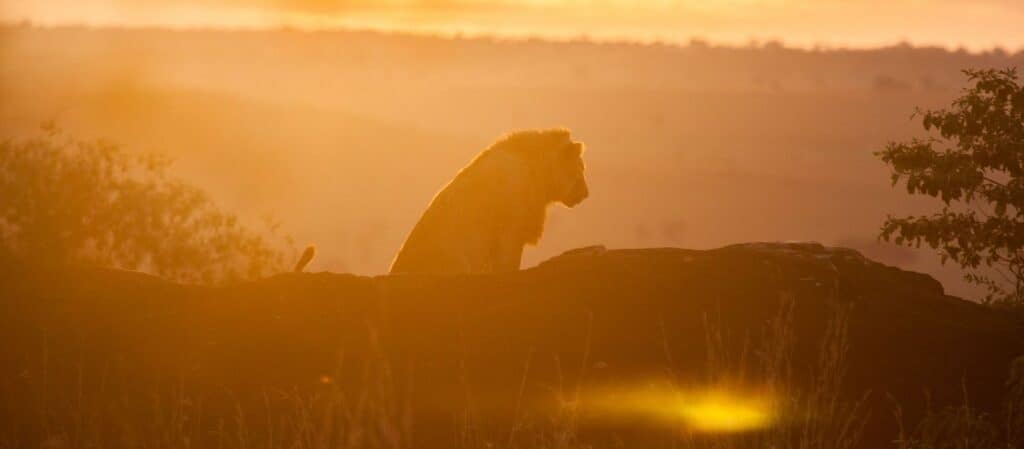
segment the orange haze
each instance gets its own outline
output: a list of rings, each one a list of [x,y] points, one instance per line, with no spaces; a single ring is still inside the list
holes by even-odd
[[[979,49],[1003,46],[1013,50],[1024,47],[1024,5],[1016,0],[853,0],[722,0],[718,1],[676,0],[641,1],[637,0],[280,0],[3,0],[0,4],[0,19],[7,21],[27,20],[45,24],[77,24],[135,26],[274,28],[284,26],[306,29],[348,27],[450,34],[493,34],[510,37],[539,36],[550,38],[570,38],[584,35],[597,39],[686,41],[695,36],[733,45],[755,40],[780,40],[803,48],[819,45],[865,47],[901,42]]]

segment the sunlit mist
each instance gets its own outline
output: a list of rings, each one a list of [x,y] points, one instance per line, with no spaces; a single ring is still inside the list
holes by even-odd
[[[596,389],[586,394],[580,401],[583,411],[599,419],[616,420],[647,420],[657,424],[681,428],[682,430],[700,433],[729,433],[755,431],[768,428],[779,422],[777,397],[766,389],[756,389],[722,385],[700,388],[679,388],[664,384],[646,385]]]

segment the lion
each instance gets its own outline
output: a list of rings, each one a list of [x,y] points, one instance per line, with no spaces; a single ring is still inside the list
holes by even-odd
[[[520,267],[522,253],[525,245],[536,245],[543,233],[547,209],[550,204],[560,203],[569,208],[575,207],[588,197],[589,192],[584,173],[583,144],[570,139],[570,131],[565,129],[523,130],[506,135],[479,154],[465,167],[434,197],[398,252],[390,268],[390,274],[474,274],[517,271]]]

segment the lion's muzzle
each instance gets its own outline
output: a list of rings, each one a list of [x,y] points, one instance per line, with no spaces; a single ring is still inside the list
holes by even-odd
[[[589,196],[589,191],[585,180],[581,179],[576,182],[563,202],[564,205],[571,208],[579,204]]]

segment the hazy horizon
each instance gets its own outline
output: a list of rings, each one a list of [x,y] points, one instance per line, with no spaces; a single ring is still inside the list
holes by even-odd
[[[285,28],[304,30],[371,30],[447,36],[459,35],[560,40],[584,38],[600,41],[685,43],[696,38],[718,45],[740,46],[755,42],[780,42],[792,48],[878,48],[901,43],[976,51],[1001,48],[1011,51],[1024,50],[1024,5],[1006,0],[965,1],[959,0],[903,0],[884,3],[872,0],[854,2],[791,0],[734,0],[714,3],[683,0],[657,2],[560,0],[537,0],[521,2],[494,0],[263,0],[245,2],[233,0],[171,2],[164,0],[89,0],[74,2],[63,0],[4,0],[0,5],[0,21],[15,23],[25,21],[45,26],[68,25],[102,27],[250,30]]]
[[[0,448],[434,449],[773,448],[828,449],[1024,448],[1024,242],[1024,0],[0,0],[0,388]]]

